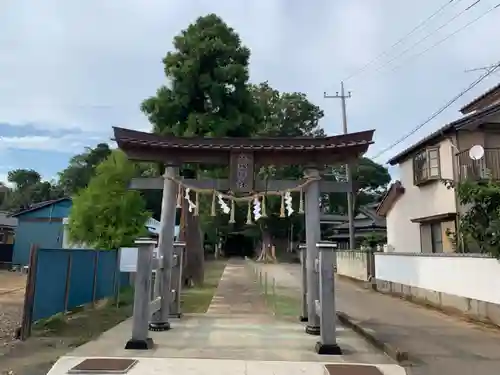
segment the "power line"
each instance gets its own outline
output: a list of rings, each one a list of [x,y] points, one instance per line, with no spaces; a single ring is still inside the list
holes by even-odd
[[[437,111],[430,116],[427,120],[417,126],[404,136],[374,156],[373,159],[377,158],[384,154],[407,139],[443,112],[459,99],[471,90],[481,82],[496,71],[500,66],[500,61],[485,73],[481,76],[472,83],[464,90],[457,95]]]
[[[447,26],[452,22],[458,18],[478,4],[482,0],[477,0],[470,5],[454,16],[449,20],[436,29],[429,33],[425,36],[417,41],[412,45],[394,57],[387,61],[376,69],[374,72],[375,74],[396,60],[403,56],[429,38]],[[490,11],[494,9],[493,8],[471,23],[467,24],[467,26],[478,20],[480,18],[485,15]],[[443,41],[447,39],[458,32],[457,31],[453,34],[452,34],[443,40]],[[427,51],[434,46],[426,50]]]
[[[387,49],[382,52],[377,56],[362,67],[343,80],[345,81],[354,77],[358,75],[364,71],[374,63],[381,59],[380,58],[384,57],[388,55],[390,51],[405,41],[409,37],[412,35],[436,16],[444,10],[450,5],[455,2],[457,4],[463,0],[450,0],[443,5],[423,21],[421,22],[409,32],[402,37]]]
[[[426,49],[416,54],[410,56],[403,61],[410,61],[412,62],[431,50],[440,45],[460,32],[466,29],[487,15],[500,7],[500,3],[495,6],[491,8],[474,19],[437,42],[432,45]],[[387,72],[392,72],[402,67],[408,63],[404,62],[398,65],[397,65]]]

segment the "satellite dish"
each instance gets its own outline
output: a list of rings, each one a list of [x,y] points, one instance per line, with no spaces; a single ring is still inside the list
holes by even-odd
[[[483,158],[485,152],[484,148],[480,145],[475,145],[469,149],[469,157],[473,160],[479,160],[482,158]]]

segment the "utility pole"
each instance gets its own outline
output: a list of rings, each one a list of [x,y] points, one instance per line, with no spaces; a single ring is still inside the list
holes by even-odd
[[[356,246],[355,238],[354,215],[354,198],[352,188],[351,191],[347,193],[348,217],[349,223],[349,241],[350,249],[354,250]],[[345,94],[344,85],[341,81],[341,91],[331,96],[324,92],[324,98],[329,99],[341,99],[343,130],[344,134],[348,133],[347,122],[346,99],[351,98],[351,91]],[[352,172],[349,164],[345,164],[346,176],[347,182],[351,182],[352,187]]]

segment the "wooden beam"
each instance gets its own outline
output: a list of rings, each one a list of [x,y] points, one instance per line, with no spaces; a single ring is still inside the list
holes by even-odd
[[[294,188],[306,181],[307,180],[255,180],[255,190],[261,192],[275,190],[281,191]],[[229,180],[225,179],[184,179],[183,182],[187,185],[199,189],[214,189],[220,191],[227,191],[229,188]],[[139,190],[163,190],[163,177],[157,177],[155,178],[133,178],[129,187],[130,189]],[[348,192],[351,188],[351,183],[345,182],[328,181],[320,180],[320,191],[324,193],[343,192]]]

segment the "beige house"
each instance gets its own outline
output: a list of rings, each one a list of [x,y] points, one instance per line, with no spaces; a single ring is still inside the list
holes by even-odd
[[[441,128],[389,160],[389,164],[399,166],[400,179],[391,186],[377,209],[379,215],[386,217],[388,251],[407,252],[451,252],[455,251],[453,239],[457,220],[464,208],[459,205],[454,189],[448,189],[440,180],[451,179],[458,181],[468,178],[480,179],[489,176],[500,179],[500,83],[461,109],[463,117]],[[485,151],[481,160],[472,160],[469,155],[469,149],[475,145],[482,145]]]

